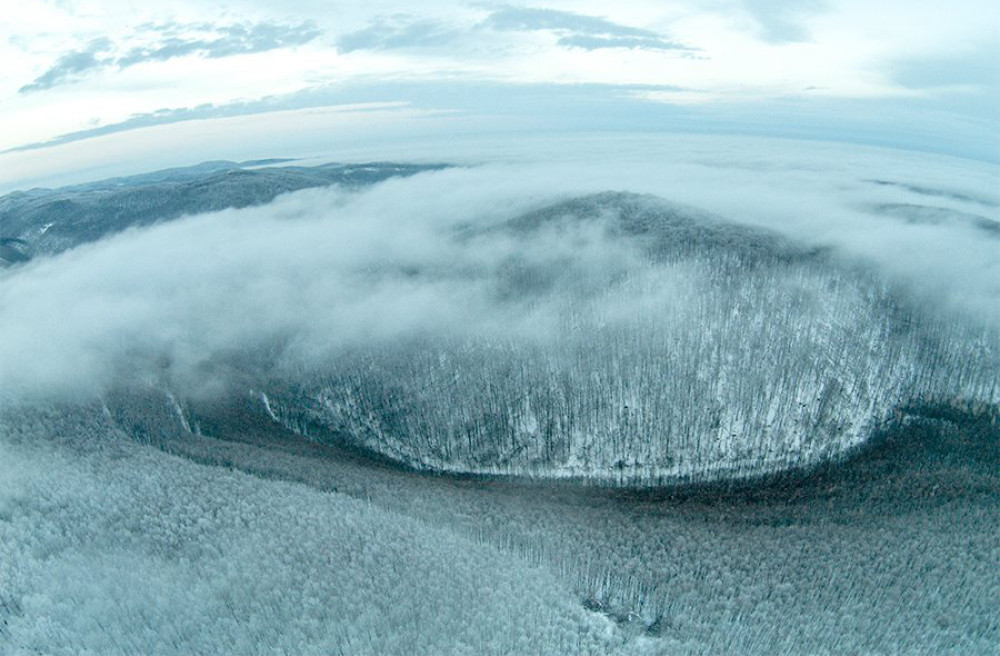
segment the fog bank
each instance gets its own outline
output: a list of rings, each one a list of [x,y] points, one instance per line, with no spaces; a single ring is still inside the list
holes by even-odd
[[[194,398],[236,389],[270,391],[281,404],[281,420],[304,430],[311,421],[348,434],[360,445],[412,464],[500,473],[556,464],[568,475],[589,475],[610,465],[677,476],[763,457],[769,468],[831,456],[864,440],[900,402],[926,397],[996,403],[997,386],[987,362],[996,345],[1000,296],[996,195],[988,166],[881,151],[796,148],[786,142],[755,152],[742,141],[720,148],[719,141],[678,152],[593,150],[568,161],[556,155],[448,169],[388,181],[360,191],[334,187],[290,193],[265,206],[194,216],[125,233],[0,272],[0,361],[8,395],[27,398],[91,395],[122,387],[164,387]],[[643,443],[653,450],[641,458],[632,452]],[[497,430],[508,436],[505,449],[496,445]]]

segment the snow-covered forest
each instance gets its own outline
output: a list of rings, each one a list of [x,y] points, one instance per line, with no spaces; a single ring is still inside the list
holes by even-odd
[[[621,484],[645,484],[761,475],[841,457],[884,426],[905,402],[958,402],[977,407],[997,403],[1000,344],[996,330],[941,323],[913,308],[874,274],[825,250],[804,248],[775,235],[725,222],[648,197],[606,193],[559,203],[482,230],[465,230],[458,238],[483,266],[425,269],[417,262],[379,273],[415,283],[463,277],[496,302],[483,326],[441,335],[420,333],[387,344],[338,350],[317,373],[296,372],[290,383],[266,385],[260,399],[283,424],[318,440],[350,443],[415,467],[464,473],[519,474]]]

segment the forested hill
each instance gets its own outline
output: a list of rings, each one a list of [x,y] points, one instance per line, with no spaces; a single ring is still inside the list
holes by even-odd
[[[345,348],[327,362],[257,387],[261,412],[315,439],[358,447],[423,470],[577,479],[615,485],[645,485],[758,476],[844,457],[887,424],[903,404],[954,402],[989,406],[997,403],[997,335],[991,330],[934,320],[870,269],[821,248],[805,247],[774,233],[733,223],[653,197],[615,192],[568,199],[481,229],[463,228],[454,237],[470,255],[466,265],[386,267],[378,272],[383,284],[394,277],[411,285],[456,283],[476,287],[493,315],[473,329],[405,336],[389,343]]]
[[[10,314],[76,316],[76,327],[53,338],[14,334],[29,343],[56,344],[69,355],[51,360],[53,368],[72,357],[93,369],[66,371],[104,395],[105,407],[148,433],[199,432],[198,406],[207,390],[251,405],[261,422],[279,424],[317,442],[339,445],[425,471],[576,480],[624,487],[754,478],[844,458],[886,427],[901,409],[956,404],[973,411],[992,411],[1000,398],[1000,339],[996,327],[935,311],[870,263],[820,243],[809,243],[650,195],[615,191],[575,196],[554,194],[508,206],[409,204],[447,180],[413,175],[442,166],[387,164],[257,168],[215,161],[196,167],[57,190],[35,190],[2,197],[3,251],[11,281],[44,272],[5,308]],[[282,192],[331,184],[365,190],[356,194],[280,198],[271,206],[137,231],[131,240],[106,241],[75,258],[52,258],[36,267],[18,267],[33,254],[54,253],[124,230],[199,212],[264,204]],[[139,267],[124,290],[86,282],[91,270],[126,279],[123,266],[151,259],[159,264]],[[186,285],[162,273],[180,256],[203,263]],[[89,328],[93,313],[82,300],[113,308],[113,328]],[[10,373],[34,381],[37,359]],[[415,176],[395,188],[373,184],[397,176]]]
[[[440,169],[443,165],[418,165],[377,162],[361,164],[330,164],[312,167],[294,166],[261,166],[275,161],[263,160],[243,163],[213,161],[191,166],[55,189],[36,189],[14,192],[0,198],[0,239],[20,241],[13,244],[19,256],[0,249],[0,264],[20,261],[32,255],[55,254],[86,242],[92,242],[130,227],[143,226],[188,215],[265,204],[282,193],[335,184],[353,187],[369,185],[397,176],[405,176],[428,170]]]

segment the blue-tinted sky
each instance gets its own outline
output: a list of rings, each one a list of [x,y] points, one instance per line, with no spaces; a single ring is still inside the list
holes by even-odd
[[[452,135],[622,131],[740,133],[849,141],[935,151],[979,159],[1000,160],[1000,43],[996,10],[990,0],[738,0],[473,2],[342,2],[319,0],[138,3],[127,0],[20,0],[14,17],[0,26],[0,157],[5,181],[37,179],[43,170],[63,170],[114,156],[126,141],[107,135],[131,133],[135,158],[160,154],[169,162],[214,156],[210,147],[262,156],[299,154],[308,129],[328,148],[369,139],[446,138]],[[189,123],[183,131],[150,127]]]

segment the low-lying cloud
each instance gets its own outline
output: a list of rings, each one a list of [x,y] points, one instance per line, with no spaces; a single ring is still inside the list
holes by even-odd
[[[351,343],[371,344],[405,335],[494,330],[523,330],[525,334],[554,330],[543,304],[514,306],[498,301],[494,275],[516,256],[531,262],[533,254],[513,251],[523,246],[500,238],[470,241],[455,238],[557,200],[610,189],[648,193],[711,211],[729,220],[778,230],[806,244],[832,246],[847,258],[873,263],[937,314],[999,327],[1000,275],[996,242],[965,222],[911,223],[877,207],[934,204],[940,213],[965,211],[974,195],[976,215],[994,214],[979,201],[992,197],[989,167],[958,161],[829,147],[825,156],[807,156],[786,145],[762,142],[758,152],[697,149],[652,157],[638,153],[613,159],[595,151],[571,164],[557,159],[447,170],[388,182],[356,194],[334,188],[291,193],[264,207],[197,216],[125,234],[3,272],[0,290],[0,361],[5,389],[45,391],[99,390],[122,379],[156,375],[165,368],[185,377],[198,377],[206,365],[241,350],[277,348],[304,361],[324,357]],[[627,244],[576,234],[574,243],[560,244],[558,235],[538,245],[538,260],[558,261],[560,246],[572,251],[570,278],[605,275],[642,254]],[[927,196],[929,187],[951,195]]]

